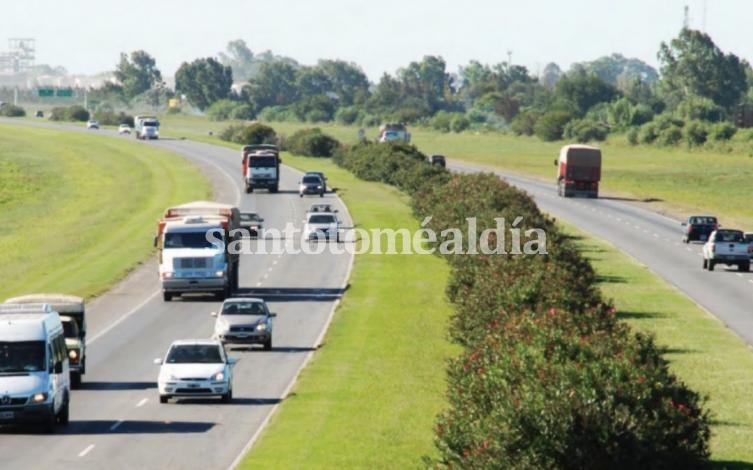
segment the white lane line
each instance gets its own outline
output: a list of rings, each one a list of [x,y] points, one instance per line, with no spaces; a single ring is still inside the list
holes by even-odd
[[[269,275],[268,273],[265,273],[263,277],[263,279],[267,279]]]
[[[273,266],[274,265],[278,264],[278,260],[274,260],[273,262]]]
[[[147,398],[143,398],[136,406],[136,407],[140,407],[147,403],[148,401],[148,399]]]
[[[139,310],[161,292],[161,290],[156,290],[140,303],[107,327],[86,341],[91,344],[108,332],[117,326],[130,316],[135,313]]]
[[[267,272],[271,272],[273,269],[274,268],[270,267],[267,269]]]
[[[737,273],[735,274],[739,277],[743,277],[743,275],[739,273]]]
[[[81,458],[87,455],[95,446],[94,444],[91,444],[83,450],[77,456]]]
[[[653,236],[657,238],[660,238],[658,234],[654,233]]]
[[[124,423],[123,419],[113,424],[109,429],[111,432],[118,428],[120,425]]]
[[[257,282],[256,287],[258,287],[262,285],[262,282]]]

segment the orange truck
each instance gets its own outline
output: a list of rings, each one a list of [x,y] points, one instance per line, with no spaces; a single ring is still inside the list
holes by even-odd
[[[242,175],[244,181],[246,193],[251,193],[255,189],[264,188],[268,189],[270,193],[275,193],[279,190],[280,168],[280,161],[279,150],[277,146],[272,144],[261,144],[257,145],[247,145],[242,147],[242,159],[241,163]]]
[[[229,297],[239,284],[239,253],[233,251],[233,242],[237,240],[240,234],[240,210],[235,206],[206,201],[196,201],[189,203],[167,208],[158,223],[154,244],[158,249],[159,274],[162,285],[163,299],[168,302],[175,296],[179,296],[185,293],[203,293],[212,294],[221,299]]]
[[[557,191],[559,196],[564,197],[584,196],[591,198],[598,198],[602,156],[600,148],[584,145],[566,145],[560,151],[559,158],[553,162],[557,168]]]

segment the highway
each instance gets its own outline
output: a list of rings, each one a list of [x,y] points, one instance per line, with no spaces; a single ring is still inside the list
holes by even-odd
[[[166,302],[162,300],[155,261],[145,262],[109,292],[87,304],[88,334],[87,369],[82,388],[72,392],[70,424],[51,435],[37,434],[32,428],[3,430],[0,445],[3,468],[142,468],[231,468],[276,406],[284,397],[304,364],[319,345],[337,302],[346,288],[353,257],[349,253],[295,254],[270,254],[274,240],[248,241],[254,252],[260,242],[266,245],[268,254],[245,254],[241,256],[240,294],[265,297],[272,311],[278,314],[274,321],[273,351],[228,346],[229,356],[241,359],[235,367],[232,404],[222,404],[217,400],[182,400],[160,405],[156,387],[157,368],[152,359],[163,356],[173,339],[210,337],[215,320],[210,315],[221,303],[210,298],[192,297]],[[265,217],[265,228],[283,229],[290,222],[300,229],[307,207],[314,202],[334,202],[346,227],[353,224],[340,200],[332,192],[323,197],[299,197],[296,190],[300,173],[284,167],[280,193],[270,195],[265,189],[248,195],[241,192],[240,151],[181,140],[164,140],[146,143],[178,153],[201,168],[214,186],[215,201],[236,204],[243,210],[253,210]]]
[[[736,268],[718,265],[713,273],[702,269],[701,243],[682,244],[682,229],[680,221],[640,207],[640,204],[618,198],[601,197],[597,199],[577,198],[563,198],[557,197],[554,170],[551,183],[495,172],[498,176],[532,196],[541,210],[556,218],[568,222],[593,235],[609,242],[641,263],[679,289],[697,304],[723,322],[748,344],[753,346],[753,273],[739,273]],[[447,163],[450,169],[461,172],[481,171],[479,167],[456,161]]]
[[[156,389],[157,368],[151,360],[163,355],[172,339],[210,336],[213,323],[209,313],[219,305],[216,301],[197,299],[164,303],[159,294],[155,263],[151,262],[137,268],[127,279],[89,305],[89,363],[83,389],[74,391],[70,425],[55,435],[39,435],[23,431],[2,434],[0,448],[5,468],[64,466],[82,468],[229,468],[281,399],[312,351],[319,343],[336,302],[345,287],[352,260],[348,254],[244,255],[241,261],[241,283],[243,294],[260,293],[277,313],[273,352],[232,350],[230,355],[241,359],[236,368],[233,404],[194,401],[159,405]],[[720,264],[713,273],[701,269],[700,244],[681,244],[681,223],[619,198],[567,199],[557,197],[553,177],[550,183],[497,172],[500,177],[528,192],[544,211],[615,245],[673,284],[753,346],[753,273],[739,273]],[[282,229],[288,221],[300,226],[306,206],[321,199],[313,196],[302,200],[292,193],[269,194],[264,191],[250,195],[241,194],[240,152],[185,140],[162,140],[148,143],[173,151],[199,166],[212,181],[218,202],[240,203],[240,208],[259,211],[266,219],[266,226]],[[294,191],[298,173],[286,168],[283,173],[283,188]],[[489,171],[459,161],[447,162],[454,171]],[[338,203],[345,226],[353,225],[337,197],[329,194],[324,200]]]

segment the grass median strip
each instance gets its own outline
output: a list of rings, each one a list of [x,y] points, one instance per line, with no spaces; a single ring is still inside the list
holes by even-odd
[[[164,208],[174,203],[208,197],[211,189],[198,170],[173,154],[128,140],[45,129],[0,125],[0,224],[3,228],[0,238],[0,299],[13,295],[44,291],[59,291],[88,296],[103,292],[135,265],[150,255],[155,222]]]
[[[613,298],[621,317],[636,330],[650,332],[655,335],[658,344],[666,350],[665,356],[671,363],[672,370],[694,390],[709,395],[708,409],[712,411],[712,434],[711,447],[713,463],[720,469],[735,464],[753,465],[753,410],[749,405],[748,394],[753,385],[753,353],[745,343],[716,319],[696,305],[684,295],[645,267],[607,243],[590,237],[573,226],[564,225],[566,232],[580,238],[578,244],[593,265],[601,279],[600,286],[606,298]]]
[[[405,468],[420,466],[422,455],[434,455],[433,428],[435,417],[445,404],[445,361],[456,350],[447,342],[447,320],[452,309],[443,296],[449,270],[444,261],[434,256],[365,254],[356,256],[350,286],[327,334],[324,346],[300,377],[291,397],[287,398],[268,428],[241,466],[245,468],[327,468],[380,467]],[[407,205],[407,196],[386,185],[362,182],[327,160],[286,156],[284,162],[299,169],[324,171],[332,185],[343,189],[339,191],[359,228],[419,228]]]

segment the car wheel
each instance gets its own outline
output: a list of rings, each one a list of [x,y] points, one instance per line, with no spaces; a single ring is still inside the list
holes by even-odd
[[[750,262],[748,262],[739,265],[739,270],[743,272],[749,272],[750,270]]]
[[[245,191],[247,194],[252,192],[252,188],[248,186],[246,186]]]
[[[221,397],[221,401],[224,403],[230,403],[232,400],[232,389],[229,389],[227,393],[222,395]]]
[[[320,194],[320,197],[324,198],[322,197],[324,197],[324,193],[322,191]]]
[[[707,261],[704,257],[703,262],[703,268],[704,270],[708,269],[708,259]]]
[[[688,244],[689,242],[688,238],[687,237],[683,237],[682,240],[683,243]]]
[[[58,417],[54,412],[54,408],[50,410],[50,414],[48,418],[43,422],[42,426],[42,430],[46,433],[53,433],[55,429],[57,423]]]
[[[67,425],[69,422],[69,404],[67,401],[60,411],[57,418],[58,423],[62,425]]]
[[[172,293],[167,292],[163,292],[163,300],[166,302],[168,302],[172,300]]]
[[[268,351],[272,350],[272,339],[271,337],[266,341],[264,342],[263,347],[265,351]]]
[[[299,197],[301,197],[302,199],[303,195],[302,193],[301,193],[299,193]]]
[[[168,403],[169,397],[168,395],[160,395],[159,400],[161,404],[165,404]]]
[[[71,375],[71,384],[72,388],[80,388],[82,382],[82,378],[80,373],[76,372],[72,372]]]

